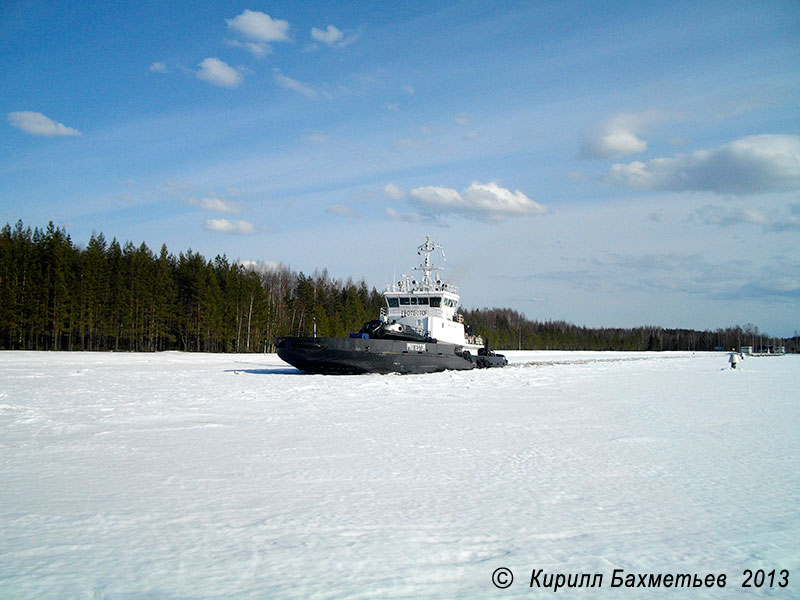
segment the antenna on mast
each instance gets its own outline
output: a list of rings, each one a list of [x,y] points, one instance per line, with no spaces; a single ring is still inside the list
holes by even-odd
[[[436,244],[431,241],[430,236],[426,236],[426,240],[422,245],[418,246],[418,254],[424,255],[423,260],[419,267],[415,267],[412,269],[424,272],[423,275],[422,285],[423,289],[428,289],[432,286],[431,275],[431,271],[444,269],[441,267],[431,265],[430,254],[437,249],[441,250],[443,261],[445,258],[442,244]]]

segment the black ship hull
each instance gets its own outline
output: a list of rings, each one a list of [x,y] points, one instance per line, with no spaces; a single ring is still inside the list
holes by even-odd
[[[277,354],[281,359],[304,372],[322,374],[343,374],[388,373],[414,374],[429,373],[447,370],[469,370],[475,368],[500,367],[508,363],[502,355],[487,354],[476,357],[470,355],[469,351],[460,346],[447,343],[368,338],[338,338],[282,337],[277,339]]]

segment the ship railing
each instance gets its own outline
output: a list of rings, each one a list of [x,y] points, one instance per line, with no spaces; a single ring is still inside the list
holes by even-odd
[[[430,334],[427,330],[417,327],[410,325],[405,325],[405,327],[412,330],[416,333],[422,336],[426,336],[426,337]]]
[[[419,335],[429,337],[429,332],[425,329],[401,322],[401,324],[404,330],[409,331],[409,330]]]
[[[430,335],[428,331],[422,328],[414,326],[409,324],[403,323],[404,327],[413,331],[420,335],[426,336]],[[381,306],[379,313],[381,321],[388,322],[389,320],[386,308]]]
[[[441,282],[432,283],[428,285],[424,285],[420,282],[406,284],[402,282],[398,282],[398,284],[388,284],[385,288],[385,292],[402,293],[410,294],[414,292],[423,292],[427,293],[436,292],[449,292],[454,294],[458,294],[458,287],[453,284]]]

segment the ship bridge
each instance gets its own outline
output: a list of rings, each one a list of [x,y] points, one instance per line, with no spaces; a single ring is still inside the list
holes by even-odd
[[[444,342],[464,345],[469,348],[476,348],[483,344],[481,339],[466,335],[462,315],[457,312],[460,305],[460,297],[456,286],[441,280],[438,273],[442,268],[431,263],[430,254],[437,249],[441,249],[441,245],[432,243],[428,236],[426,242],[418,248],[418,252],[423,258],[422,263],[413,270],[421,272],[422,277],[418,280],[404,274],[401,280],[387,286],[384,292],[386,307],[381,310],[381,319],[390,324],[394,322],[409,326],[420,333]]]

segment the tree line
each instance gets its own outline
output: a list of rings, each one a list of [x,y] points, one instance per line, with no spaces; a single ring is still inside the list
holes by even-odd
[[[771,349],[783,346],[787,352],[798,352],[800,345],[800,337],[796,336],[788,339],[776,338],[762,332],[753,324],[739,325],[712,330],[668,329],[656,326],[643,326],[631,328],[591,328],[562,321],[540,321],[530,320],[518,312],[507,308],[478,309],[464,312],[465,321],[471,323],[476,330],[487,332],[493,347],[511,349],[603,350],[642,351],[657,351],[676,350],[703,351],[739,349],[743,346],[752,346],[755,351]]]
[[[50,222],[47,227],[30,229],[19,220],[14,227],[7,224],[0,231],[0,349],[67,350],[252,352],[274,351],[275,338],[282,335],[310,335],[315,327],[320,335],[341,337],[358,330],[365,321],[376,318],[383,304],[383,296],[364,282],[342,281],[332,277],[324,270],[308,276],[282,265],[245,265],[228,260],[224,255],[209,260],[190,249],[175,256],[163,244],[157,254],[145,245],[107,241],[103,234],[93,234],[85,247],[74,244],[66,231]],[[562,321],[533,322],[512,309],[464,310],[465,320],[497,349],[705,350],[755,345],[750,339],[765,338],[751,325],[714,331],[669,330],[653,327],[623,329],[579,327]],[[797,338],[771,341],[797,351]]]
[[[13,227],[6,225],[0,232],[0,349],[67,350],[250,352],[273,350],[276,336],[311,334],[315,320],[319,330],[328,335],[344,336],[378,313],[383,297],[363,282],[342,282],[329,277],[326,271],[309,276],[294,272],[285,266],[243,265],[217,255],[212,261],[191,250],[171,255],[164,244],[156,254],[143,244],[108,242],[102,233],[92,235],[85,248],[75,245],[65,230],[50,223],[45,229],[29,229],[19,222]]]

